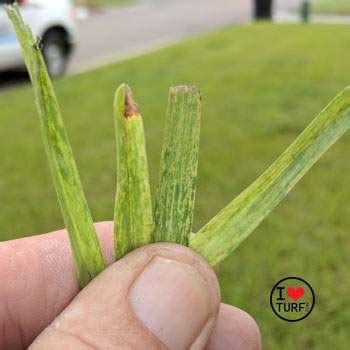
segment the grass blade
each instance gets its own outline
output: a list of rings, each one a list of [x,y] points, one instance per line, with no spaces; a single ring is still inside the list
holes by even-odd
[[[201,99],[198,90],[192,86],[178,86],[170,89],[168,108],[161,162],[160,179],[157,194],[155,208],[155,223],[154,236],[156,242],[166,241],[187,245],[192,226],[197,174],[200,130],[200,121]]]
[[[117,180],[116,201],[114,217],[115,227],[115,246],[116,258],[120,258],[134,249],[152,242],[151,238],[153,226],[152,206],[149,179],[143,122],[142,118],[134,101],[129,87],[125,85],[121,85],[116,91],[114,107],[115,114],[117,169]]]
[[[350,87],[348,87],[331,101],[329,105],[319,114],[294,142],[259,178],[222,210],[196,234],[192,235],[190,241],[190,246],[206,258],[210,264],[215,265],[230,254],[259,224],[279,203],[310,168],[350,127]]]
[[[19,41],[21,45],[24,57],[34,89],[36,103],[39,114],[43,140],[49,162],[54,183],[65,224],[67,228],[73,252],[79,283],[82,288],[104,268],[104,262],[103,257],[96,234],[92,219],[83,190],[72,152],[52,84],[47,71],[45,63],[40,50],[29,28],[23,22],[17,6],[7,6],[7,11],[15,29]]]

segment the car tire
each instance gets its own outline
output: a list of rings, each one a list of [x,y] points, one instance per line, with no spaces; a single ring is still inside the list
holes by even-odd
[[[68,56],[67,44],[66,39],[64,34],[59,31],[50,31],[45,34],[42,40],[42,51],[44,59],[46,63],[49,74],[53,77],[57,77],[62,75],[65,71],[67,66]]]

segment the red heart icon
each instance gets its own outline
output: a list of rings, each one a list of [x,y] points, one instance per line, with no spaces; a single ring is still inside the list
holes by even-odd
[[[288,289],[287,287],[287,292],[288,296],[295,300],[296,301],[304,295],[304,288],[300,287],[295,288],[293,287],[289,287]]]

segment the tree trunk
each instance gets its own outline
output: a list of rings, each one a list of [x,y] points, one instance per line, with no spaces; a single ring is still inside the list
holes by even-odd
[[[254,12],[254,18],[258,20],[264,19],[267,20],[271,20],[272,16],[272,0],[254,0],[255,7]]]

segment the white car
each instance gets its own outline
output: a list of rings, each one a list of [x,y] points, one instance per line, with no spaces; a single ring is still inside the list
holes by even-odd
[[[69,0],[17,0],[23,17],[25,22],[30,25],[35,36],[41,39],[41,44],[42,50],[49,72],[51,76],[58,76],[64,73],[68,60],[73,48],[75,40],[75,15],[73,2]],[[4,5],[13,3],[16,1],[6,0],[0,0],[0,71],[14,69],[25,66],[22,56],[21,51],[11,24],[8,20]]]

